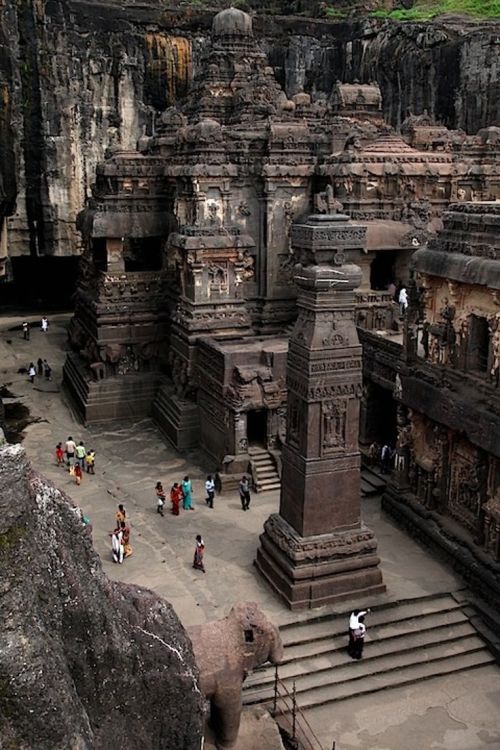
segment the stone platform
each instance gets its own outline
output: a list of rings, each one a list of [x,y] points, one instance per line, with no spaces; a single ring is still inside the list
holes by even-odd
[[[84,364],[75,353],[69,352],[63,368],[63,385],[76,411],[85,424],[119,419],[140,418],[151,415],[152,405],[156,394],[160,386],[165,380],[159,372],[143,373],[131,373],[125,376],[117,377],[110,377],[100,380],[91,378]]]
[[[237,490],[216,497],[214,511],[204,504],[204,478],[214,467],[204,463],[197,453],[176,453],[149,419],[82,427],[65,404],[60,391],[67,317],[51,316],[49,334],[43,335],[34,328],[30,342],[23,342],[20,330],[11,330],[25,319],[25,315],[0,319],[0,357],[3,381],[16,398],[5,400],[7,405],[14,401],[27,405],[35,422],[27,428],[23,443],[34,466],[69,494],[92,521],[94,544],[110,577],[151,588],[171,602],[185,626],[220,618],[238,598],[257,601],[289,638],[302,626],[308,641],[314,641],[316,626],[311,620],[312,611],[290,612],[256,572],[253,562],[265,519],[279,508],[279,492],[253,495],[249,513],[242,512]],[[491,663],[466,672],[436,677],[423,682],[358,696],[355,685],[341,702],[308,709],[306,716],[324,747],[331,748],[333,739],[342,750],[418,750],[434,746],[440,750],[490,750],[500,746],[498,704],[500,693],[500,669]],[[373,496],[362,501],[363,519],[376,536],[387,593],[317,608],[313,614],[330,628],[332,647],[336,647],[332,618],[341,615],[352,606],[378,606],[421,597],[455,592],[464,586],[460,577],[405,534],[380,509],[380,498]],[[71,435],[97,451],[96,477],[86,477],[78,488],[68,474],[54,463],[54,445]],[[166,512],[164,519],[157,515],[153,484],[160,478],[167,487],[187,473],[193,480],[196,511],[175,518]],[[116,504],[124,501],[131,519],[134,554],[121,566],[112,564],[108,533],[113,527]],[[53,368],[53,382],[35,381],[34,387],[17,370],[39,356],[47,357]],[[201,532],[207,544],[205,576],[191,569],[194,536]],[[367,657],[379,658],[368,650],[379,646],[373,642],[367,644]],[[368,635],[376,632],[374,620]]]
[[[363,525],[354,530],[302,537],[278,514],[272,514],[265,524],[255,563],[260,572],[292,610],[307,609],[353,598],[354,593],[363,598],[386,591],[379,568],[380,559],[376,553],[377,543],[372,531]]]

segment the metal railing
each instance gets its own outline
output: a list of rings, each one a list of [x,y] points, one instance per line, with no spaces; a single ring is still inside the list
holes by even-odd
[[[275,666],[274,691],[270,712],[282,730],[286,733],[289,746],[301,750],[335,750],[335,740],[331,747],[327,749],[322,745],[305,716],[297,703],[296,692],[296,684],[294,679],[291,693],[279,676],[278,665]]]

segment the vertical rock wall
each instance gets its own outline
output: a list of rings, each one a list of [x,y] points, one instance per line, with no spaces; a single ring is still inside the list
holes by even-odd
[[[17,194],[16,209],[8,224],[8,247],[10,255],[71,255],[80,253],[80,239],[75,227],[75,217],[89,194],[96,166],[110,145],[133,149],[142,131],[152,132],[156,113],[184,97],[210,32],[211,14],[187,9],[166,14],[158,1],[102,4],[91,0],[4,0],[0,8],[0,88],[2,107],[0,114],[0,174],[0,210],[12,214],[13,194]],[[450,127],[461,127],[470,132],[500,121],[499,24],[457,22],[418,24],[402,24],[374,19],[362,19],[335,23],[295,17],[259,16],[253,25],[289,96],[302,90],[329,95],[335,80],[378,80],[383,93],[385,116],[397,127],[409,112],[421,113],[424,109]]]

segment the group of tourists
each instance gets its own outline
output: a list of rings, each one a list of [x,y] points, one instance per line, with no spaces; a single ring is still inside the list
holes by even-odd
[[[46,359],[38,358],[37,362],[35,367],[35,363],[31,362],[27,368],[29,381],[33,384],[36,376],[41,377],[44,375],[47,381],[51,381],[52,368],[51,367]]]
[[[194,510],[192,483],[189,476],[185,476],[181,483],[175,482],[171,488],[170,492],[171,512],[174,516],[179,516],[181,505],[183,510]],[[241,504],[244,511],[248,510],[250,506],[250,482],[247,476],[243,476],[239,484],[239,492]],[[205,502],[209,509],[213,509],[216,489],[216,478],[212,475],[208,475],[205,482],[205,491],[206,493]],[[166,493],[160,480],[155,484],[156,505],[157,513],[164,517],[164,508],[167,500]]]
[[[112,546],[112,558],[115,563],[122,564],[124,560],[133,554],[133,549],[130,540],[131,535],[130,528],[127,517],[127,513],[123,504],[119,504],[116,514],[116,527],[110,534]]]
[[[22,323],[23,339],[29,342],[30,338],[31,327],[29,322],[25,321]],[[43,333],[47,333],[49,325],[48,318],[45,316],[43,316],[40,323],[40,329]]]
[[[66,467],[72,477],[73,476],[77,485],[81,484],[84,472],[91,475],[95,474],[95,461],[96,453],[93,449],[87,450],[83,442],[76,443],[70,435],[64,446],[60,441],[56,446],[55,452],[57,464],[62,467]]]
[[[193,496],[192,483],[189,476],[185,476],[181,483],[175,482],[170,491],[171,510],[172,514],[178,516],[180,512],[180,505],[185,510],[194,510],[193,501]],[[156,501],[157,513],[164,517],[164,508],[166,501],[166,494],[162,484],[159,480],[155,486]]]
[[[385,443],[382,447],[376,442],[373,442],[368,449],[368,458],[370,466],[379,466],[383,474],[391,473],[396,453],[395,449],[388,443]]]

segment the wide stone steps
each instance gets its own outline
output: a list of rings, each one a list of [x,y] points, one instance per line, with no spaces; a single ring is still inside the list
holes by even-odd
[[[284,659],[279,668],[279,676],[291,694],[294,681],[298,704],[303,709],[365,693],[372,692],[490,663],[494,658],[460,606],[451,595],[438,595],[406,601],[397,606],[384,606],[370,613],[366,620],[368,630],[362,661],[354,661],[346,654],[347,636],[346,629],[347,615],[315,618],[286,625],[280,629],[285,648]],[[253,672],[244,684],[243,700],[245,704],[269,703],[274,697],[274,667],[269,665]]]

